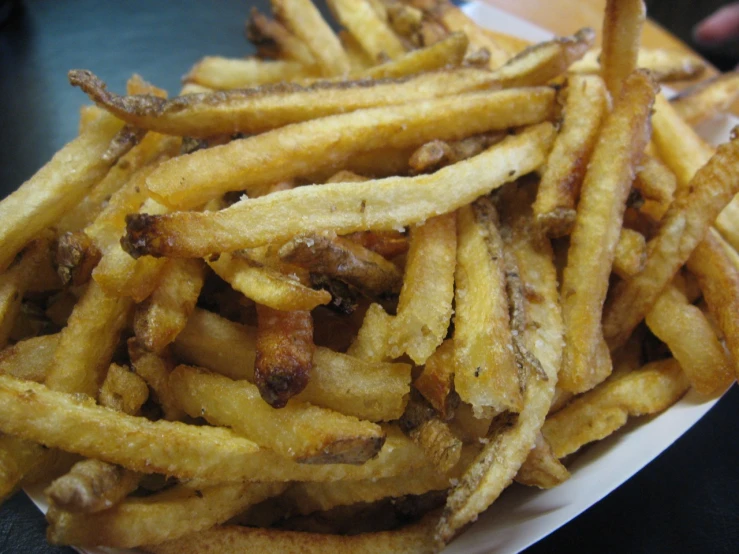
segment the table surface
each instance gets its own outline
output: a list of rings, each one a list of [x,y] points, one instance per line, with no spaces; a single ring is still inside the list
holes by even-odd
[[[191,0],[148,2],[141,0],[111,3],[86,0],[49,2],[26,0],[17,14],[0,30],[0,198],[11,191],[31,175],[76,133],[79,106],[86,99],[66,82],[66,69],[88,67],[120,91],[128,76],[135,71],[170,90],[178,89],[180,76],[203,54],[242,56],[250,51],[242,35],[248,4],[267,10],[267,0]],[[526,551],[533,554],[570,550],[589,552],[736,552],[739,541],[739,389],[735,386],[704,419],[637,475],[579,517]],[[599,29],[604,0],[485,0],[562,35],[586,24]],[[44,520],[21,492],[0,507],[0,552],[72,553],[70,549],[50,547],[44,541]],[[655,24],[648,24],[643,35],[645,45],[687,48]]]

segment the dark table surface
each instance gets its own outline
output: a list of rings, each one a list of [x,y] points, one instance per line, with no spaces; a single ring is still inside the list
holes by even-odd
[[[208,54],[243,56],[251,51],[243,36],[243,23],[251,4],[266,10],[265,0],[171,0],[118,2],[29,0],[22,2],[0,30],[0,196],[5,196],[30,176],[76,133],[79,107],[87,99],[67,84],[66,71],[72,68],[90,68],[120,92],[133,71],[174,93],[180,87],[180,78],[199,57]],[[577,552],[712,552],[739,553],[739,389],[735,386],[705,418],[636,476],[579,517],[526,551],[533,554],[571,550]],[[43,517],[21,492],[0,507],[0,552],[72,553],[70,549],[50,547],[45,543]]]

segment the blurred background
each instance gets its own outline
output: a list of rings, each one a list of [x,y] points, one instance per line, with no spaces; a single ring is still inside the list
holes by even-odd
[[[79,107],[88,100],[67,82],[67,69],[91,68],[115,90],[122,91],[127,78],[135,72],[172,92],[179,90],[181,77],[197,59],[207,54],[237,57],[252,53],[243,35],[244,23],[251,5],[268,12],[269,0],[128,0],[124,2],[101,2],[97,0],[0,0],[0,199],[15,189],[76,134]],[[739,391],[737,386],[695,427],[636,476],[584,514],[526,552],[532,554],[573,550],[577,552],[736,552],[739,541],[739,473],[736,468],[739,453]],[[692,30],[696,23],[727,2],[715,0],[646,0],[651,17],[721,69],[732,69],[739,61],[739,41],[709,48],[693,41]],[[0,553],[23,552],[71,554],[72,550],[46,546],[44,518],[21,492],[0,508]]]

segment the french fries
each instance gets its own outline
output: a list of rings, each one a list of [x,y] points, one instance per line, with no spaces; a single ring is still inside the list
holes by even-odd
[[[194,65],[176,99],[134,75],[124,97],[112,93],[89,71],[73,70],[68,77],[97,103],[80,114],[80,135],[16,193],[1,203],[0,260],[0,501],[25,483],[49,483],[49,541],[81,547],[142,548],[147,551],[438,552],[493,502],[512,481],[548,489],[570,478],[567,455],[618,430],[631,416],[659,413],[693,387],[700,395],[719,395],[739,374],[739,224],[738,138],[713,151],[689,125],[724,108],[735,94],[732,76],[670,103],[657,93],[656,81],[696,73],[705,66],[675,52],[639,48],[645,13],[642,0],[606,1],[602,52],[591,49],[596,35],[589,29],[534,45],[479,27],[448,0],[330,0],[328,6],[343,29],[336,34],[310,0],[272,0],[274,19],[253,9],[246,31],[258,54],[241,60],[209,56]]]
[[[682,119],[691,125],[695,125],[719,113],[727,111],[739,96],[739,72],[733,71],[713,77],[682,91],[676,96],[671,98],[670,102]]]
[[[647,69],[658,82],[665,82],[685,80],[691,80],[701,76],[706,68],[706,63],[695,56],[677,50],[642,48],[638,52],[636,64],[638,68]],[[601,49],[594,49],[589,51],[579,60],[570,65],[570,72],[581,74],[595,74],[601,72]]]
[[[648,119],[655,92],[655,85],[648,75],[638,70],[627,77],[612,113],[606,117],[583,184],[562,286],[562,305],[565,328],[565,347],[560,382],[561,387],[572,392],[583,392],[605,379],[611,370],[610,363],[595,364],[595,356],[603,341],[602,332],[599,324],[608,286],[608,280],[622,223],[624,209],[636,165],[648,140]]]
[[[313,172],[344,161],[354,154],[371,151],[381,147],[399,148],[417,146],[431,139],[453,140],[470,134],[542,121],[550,116],[554,97],[550,90],[536,89],[532,91],[503,91],[470,94],[462,103],[459,98],[434,100],[410,106],[381,108],[305,122],[181,157],[165,164],[148,178],[147,186],[163,203],[176,208],[192,208],[224,192],[245,189],[251,197],[274,183],[303,175],[310,168]],[[510,111],[511,101],[520,107]],[[445,114],[444,123],[440,121],[440,113]]]

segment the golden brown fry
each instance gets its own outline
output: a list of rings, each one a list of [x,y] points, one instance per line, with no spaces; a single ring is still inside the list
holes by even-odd
[[[101,159],[110,141],[122,126],[121,121],[107,114],[103,115],[90,125],[89,130],[65,146],[38,172],[15,191],[0,202],[0,219],[3,223],[0,233],[2,248],[0,255],[0,271],[5,270],[20,250],[44,229],[53,225],[88,192],[90,188],[105,176],[113,162]]]
[[[178,97],[168,101],[152,96],[119,96],[107,90],[104,83],[89,71],[77,70],[70,72],[70,82],[80,87],[98,104],[128,123],[146,129],[172,135],[202,137],[239,132],[255,134],[293,123],[361,109],[402,104],[486,89],[497,89],[499,82],[509,87],[545,84],[547,79],[534,78],[521,62],[510,68],[492,72],[471,68],[452,68],[402,78],[378,81],[362,79],[356,81],[320,82],[307,86],[286,83],[252,88]],[[562,55],[559,45],[554,43],[556,57]],[[544,67],[551,69],[551,61],[548,57]]]
[[[555,456],[561,458],[576,451],[583,445],[606,437],[625,424],[629,416],[636,416],[656,413],[664,410],[680,399],[690,386],[678,363],[673,358],[649,363],[640,370],[615,374],[608,380],[593,390],[574,400],[564,408],[548,418],[542,429],[543,436],[549,443]]]
[[[59,276],[63,284],[70,284],[74,286],[79,286],[88,282],[95,267],[100,261],[102,254],[88,235],[81,231],[67,232],[58,238],[55,260]]]
[[[178,208],[193,208],[225,192],[245,189],[252,198],[269,185],[323,169],[348,160],[352,155],[377,149],[414,147],[431,139],[454,140],[477,133],[539,122],[551,116],[555,94],[549,89],[532,89],[475,93],[450,99],[440,99],[399,107],[389,107],[355,112],[298,124],[220,146],[195,152],[188,156],[170,160],[148,178],[147,185],[153,194],[165,204]]]
[[[173,539],[223,523],[249,506],[260,502],[282,491],[285,485],[269,483],[240,483],[209,486],[198,490],[182,485],[145,498],[130,498],[108,510],[93,514],[75,514],[52,508],[47,515],[50,523],[48,538],[54,544],[64,544],[93,547],[102,545],[121,548],[132,548],[146,543],[153,544]]]
[[[621,229],[626,200],[630,191],[635,168],[649,139],[648,121],[655,92],[655,84],[648,75],[638,69],[625,80],[623,91],[612,111],[606,118],[584,180],[562,284],[562,307],[565,326],[565,346],[562,370],[560,374],[560,387],[573,392],[583,392],[605,379],[611,371],[610,362],[596,365],[595,358],[603,340],[600,322],[616,246]]]
[[[456,261],[457,240],[456,233],[456,214],[452,213],[428,219],[423,225],[412,229],[405,273],[396,316],[391,320],[387,346],[390,357],[395,359],[406,352],[416,364],[423,364],[445,338],[450,322],[454,292],[454,272]]]
[[[103,406],[131,415],[138,415],[141,408],[148,398],[149,392],[147,385],[143,379],[126,366],[111,364],[101,387],[99,398],[99,403]]]
[[[402,56],[405,52],[402,42],[388,25],[376,12],[368,0],[329,0],[328,5],[339,23],[349,31],[373,60],[380,61],[387,57],[394,59]]]
[[[612,271],[622,278],[627,279],[637,274],[643,269],[646,258],[646,241],[643,235],[636,231],[630,229],[622,228],[615,250],[613,262]]]
[[[253,6],[247,25],[247,37],[257,47],[257,51],[260,56],[269,58],[280,57],[297,62],[307,66],[315,65],[315,59],[305,43],[291,32],[282,24],[260,13],[257,8]]]
[[[327,291],[311,289],[300,282],[275,269],[265,266],[260,262],[251,258],[247,252],[238,254],[221,254],[217,259],[208,261],[208,265],[223,279],[229,283],[233,288],[259,304],[265,305],[277,310],[310,310],[320,305],[326,304],[331,301],[331,296]]]
[[[733,379],[730,365],[722,346],[708,321],[699,308],[690,304],[685,295],[672,285],[668,285],[662,292],[646,316],[646,322],[650,330],[667,345],[692,385],[700,394],[711,395],[724,390]]]
[[[453,339],[446,339],[426,361],[423,371],[414,381],[413,385],[445,420],[451,415],[451,408],[449,395],[453,388],[454,365],[454,357],[455,351]]]
[[[540,432],[537,436],[534,448],[530,452],[524,463],[519,470],[515,478],[516,482],[529,486],[535,486],[542,489],[548,489],[556,486],[569,479],[570,474],[566,467],[555,457],[550,446]]]
[[[140,343],[152,352],[160,352],[168,345],[173,342],[179,333],[185,326],[190,315],[194,309],[204,282],[205,268],[202,260],[172,260],[167,262],[158,285],[148,299],[136,307],[133,324],[136,337]]]
[[[360,73],[370,69],[375,65],[376,61],[371,58],[365,51],[353,35],[346,31],[340,31],[338,34],[340,41],[346,53],[350,63],[351,71],[352,75]],[[335,77],[331,80],[343,80],[345,77]]]
[[[727,112],[735,101],[739,98],[739,73],[735,70],[712,77],[683,90],[670,100],[670,102],[682,119],[691,125],[695,125],[720,113]]]
[[[404,411],[410,386],[410,365],[399,363],[386,363],[365,361],[318,347],[313,357],[312,375],[305,390],[296,399],[372,421],[393,420],[399,418]],[[188,363],[211,369],[236,380],[245,379],[253,382],[256,334],[253,329],[229,321],[215,314],[196,309],[175,342],[174,349],[178,357]],[[345,385],[351,381],[351,388]]]
[[[95,460],[85,460],[75,464],[69,472],[51,483],[44,492],[56,508],[74,513],[94,513],[109,509],[119,503],[131,492],[137,488],[141,479],[141,475],[118,466]]]
[[[643,0],[606,0],[602,36],[603,47],[599,58],[601,63],[603,79],[613,99],[618,98],[625,81],[637,67],[637,61],[641,37],[642,28],[646,19],[646,9]]]
[[[269,60],[264,60],[257,58],[229,58],[213,56],[206,56],[194,65],[184,77],[185,80],[214,89],[223,90],[246,88],[267,84],[313,78],[318,76],[318,70],[313,66],[307,66],[295,61]]]
[[[603,323],[604,335],[612,350],[624,344],[634,328],[646,314],[660,293],[690,256],[694,249],[700,242],[719,213],[739,190],[739,177],[733,169],[739,159],[739,139],[735,139],[719,147],[716,153],[707,164],[698,171],[683,194],[678,194],[662,221],[656,236],[648,243],[648,255],[644,270],[628,281],[619,283],[613,290],[613,299],[605,312]]]
[[[702,293],[711,314],[715,317],[733,360],[735,374],[739,375],[739,267],[736,263],[737,255],[732,256],[733,248],[725,243],[715,230],[711,229],[693,252],[687,262],[688,269],[697,277]]]
[[[274,408],[283,408],[289,399],[304,390],[310,378],[312,367],[312,360],[315,349],[313,341],[313,320],[310,311],[282,311],[258,304],[257,309],[258,323],[256,339],[256,349],[254,371],[254,381],[263,399]]]
[[[644,200],[644,204],[639,209],[640,213],[645,214],[655,221],[660,221],[672,203],[677,186],[676,176],[659,159],[645,154],[642,160],[633,185],[634,189],[638,190]]]
[[[546,42],[539,43],[524,50],[511,59],[504,65],[491,73],[504,88],[543,85],[563,73],[592,46],[594,39],[594,31],[586,27],[570,37],[562,37]]]
[[[413,152],[408,162],[414,173],[425,173],[435,171],[441,167],[465,160],[480,153],[505,138],[501,133],[484,133],[486,134],[475,135],[458,141],[448,142],[437,140],[426,143]]]
[[[177,401],[190,416],[203,417],[213,425],[226,426],[285,457],[302,463],[319,464],[334,464],[339,463],[360,464],[374,457],[379,451],[384,441],[384,436],[379,426],[302,402],[292,401],[278,410],[267,405],[260,396],[257,387],[245,381],[233,381],[223,376],[206,372],[197,368],[181,365],[170,376],[170,386]]]
[[[457,256],[454,331],[454,386],[461,399],[472,405],[476,415],[480,418],[492,409],[497,412],[508,410],[519,412],[522,407],[522,398],[512,340],[506,284],[503,266],[503,247],[498,228],[497,214],[489,201],[478,200],[474,205],[459,209],[459,227]]]
[[[404,232],[396,231],[373,232],[369,231],[351,233],[344,237],[370,250],[379,254],[388,260],[407,252],[409,247],[408,241],[408,237]]]
[[[39,444],[8,435],[0,434],[0,502],[2,502],[13,494],[18,488],[24,478],[35,470],[36,466],[44,465],[45,459],[52,457],[50,451]]]
[[[552,125],[545,123],[530,128],[517,135],[509,137],[483,154],[428,175],[352,183],[350,187],[340,183],[303,187],[237,203],[229,208],[215,213],[188,212],[158,216],[134,215],[128,219],[128,235],[124,240],[126,249],[136,255],[151,254],[185,257],[201,257],[212,253],[265,244],[272,241],[286,240],[295,235],[332,230],[340,235],[362,230],[390,230],[423,221],[436,214],[452,211],[499,186],[539,167],[543,162],[553,137]]]
[[[666,100],[662,94],[658,94],[655,101],[652,120],[653,132],[653,140],[660,157],[675,175],[678,185],[678,191],[686,188],[698,169],[707,163],[713,154],[713,148],[697,135],[690,125],[679,116],[673,106]]]
[[[283,261],[301,266],[313,273],[324,274],[343,281],[372,296],[390,292],[395,293],[399,292],[403,281],[403,276],[396,266],[378,254],[354,242],[340,237],[313,234],[294,238],[283,245],[278,252]]]
[[[574,224],[576,203],[592,152],[597,140],[601,123],[607,111],[607,96],[605,87],[601,78],[597,76],[571,76],[568,80],[567,95],[564,107],[564,119],[561,130],[556,139],[542,176],[534,206],[534,214],[542,228],[551,236],[562,236],[570,232]]]
[[[339,40],[310,0],[271,0],[271,5],[277,19],[281,22],[296,36],[304,42],[322,69],[325,76],[346,75],[351,69],[348,57]]]
[[[354,340],[347,351],[348,354],[359,359],[371,362],[381,362],[387,359],[387,344],[389,339],[390,327],[392,316],[388,315],[380,305],[373,303],[369,307],[365,314],[362,324]]]
[[[358,554],[377,554],[381,553],[408,554],[430,554],[436,551],[432,543],[430,535],[435,517],[428,517],[419,523],[396,530],[354,535],[336,535],[288,531],[280,529],[266,529],[235,526],[215,527],[207,531],[186,536],[181,539],[154,546],[145,546],[143,550],[157,554],[191,554],[207,552],[224,552],[230,549],[246,554],[259,554],[270,551],[279,552],[299,552],[305,554],[337,554],[347,552]]]
[[[424,452],[435,468],[441,473],[446,473],[450,471],[459,463],[462,452],[462,442],[452,431],[448,425],[437,417],[433,417],[423,422],[417,427],[409,432],[410,437]]]
[[[394,60],[368,69],[361,72],[359,76],[377,79],[396,78],[423,72],[437,70],[446,67],[452,67],[461,65],[469,42],[466,35],[462,33],[453,33],[447,37],[429,46],[408,52]]]
[[[162,409],[165,419],[172,421],[180,420],[184,413],[175,400],[169,384],[169,376],[175,365],[167,351],[157,354],[148,351],[139,344],[134,337],[128,340],[128,351],[134,371],[145,381],[154,393],[158,402]]]
[[[83,393],[93,397],[97,397],[99,387],[118,343],[119,337],[133,305],[130,299],[113,297],[106,294],[95,282],[91,282],[83,296],[75,307],[68,324],[62,331],[57,348],[45,383],[52,389],[65,392]]]
[[[41,383],[45,380],[47,372],[60,338],[60,333],[49,335],[44,335],[20,341],[15,344],[0,351],[0,374],[7,374],[19,379],[25,379]]]
[[[691,80],[700,76],[706,70],[706,62],[694,55],[682,51],[657,48],[639,48],[636,64],[638,68],[648,69],[656,81],[661,82]],[[600,73],[601,69],[600,57],[601,49],[592,49],[570,67],[571,72],[583,74],[591,74]]]

